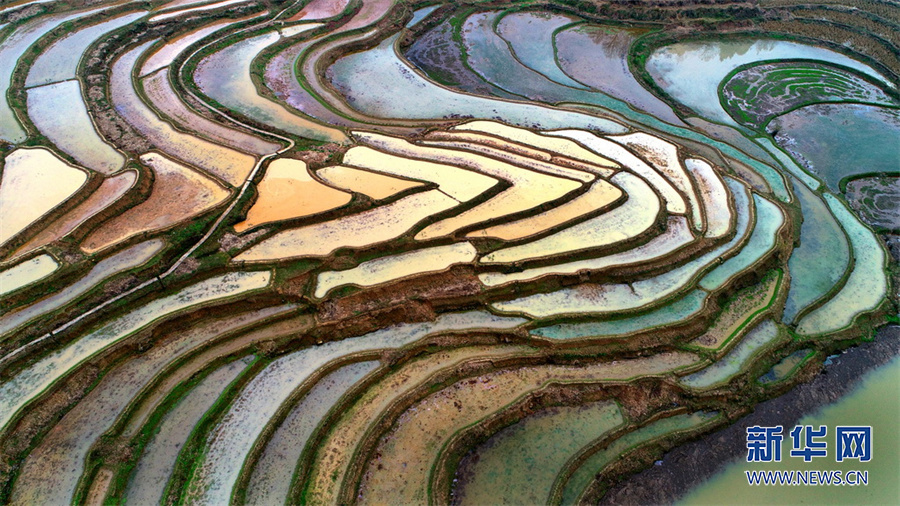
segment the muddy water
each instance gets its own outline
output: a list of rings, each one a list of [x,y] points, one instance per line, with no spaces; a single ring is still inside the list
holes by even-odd
[[[734,504],[764,503],[769,504],[896,504],[900,495],[900,484],[898,480],[900,456],[900,434],[896,430],[897,419],[900,414],[900,358],[895,357],[892,361],[868,373],[855,389],[836,403],[801,419],[798,424],[828,427],[828,455],[823,458],[814,458],[813,462],[805,463],[799,458],[785,457],[790,449],[790,438],[786,437],[782,448],[783,462],[768,464],[743,462],[742,459],[732,463],[707,482],[693,490],[683,499],[682,504],[718,504],[725,496]],[[868,486],[796,486],[749,486],[744,471],[775,470],[805,470],[852,470],[868,471]],[[835,463],[833,429],[838,425],[856,425],[873,426],[873,450],[871,462],[861,463],[854,460]]]
[[[270,164],[263,179],[258,185],[259,197],[248,213],[246,220],[236,224],[233,228],[240,233],[259,225],[287,219],[303,217],[331,210],[346,204],[352,199],[350,194],[327,186],[312,178],[303,161],[291,159],[277,159]]]

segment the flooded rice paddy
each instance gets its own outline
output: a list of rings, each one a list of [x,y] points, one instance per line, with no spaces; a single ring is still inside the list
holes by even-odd
[[[765,401],[812,379],[841,350],[867,339],[897,315],[895,185],[900,165],[896,49],[882,43],[898,14],[894,5],[863,3],[853,12],[773,2],[653,8],[640,3],[556,6],[437,3],[413,6],[390,0],[278,2],[219,0],[97,4],[88,9],[39,0],[0,7],[0,398],[0,503],[342,503],[567,504],[602,501],[609,488],[691,438],[725,427]],[[890,425],[878,410],[891,404],[868,401],[880,433]],[[890,391],[873,382],[860,395]]]

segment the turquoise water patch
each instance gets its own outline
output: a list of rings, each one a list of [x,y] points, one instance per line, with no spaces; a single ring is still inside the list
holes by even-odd
[[[801,108],[776,118],[769,128],[776,131],[776,141],[812,172],[822,178],[831,191],[840,193],[840,181],[847,177],[868,173],[900,173],[900,109],[858,104],[820,104]]]
[[[558,324],[533,330],[532,334],[541,337],[563,340],[593,337],[615,337],[688,320],[701,310],[708,294],[702,290],[694,290],[685,296],[656,310],[636,316],[622,319],[594,322]]]

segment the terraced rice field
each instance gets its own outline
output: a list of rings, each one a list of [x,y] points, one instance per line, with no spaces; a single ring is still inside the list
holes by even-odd
[[[263,224],[323,213],[342,206],[350,201],[351,195],[318,182],[310,175],[304,162],[290,159],[279,159],[270,163],[262,180],[257,186],[259,194],[258,200],[248,211],[246,220],[234,225],[235,230],[240,233]]]
[[[896,311],[895,263],[879,234],[897,231],[898,96],[883,65],[811,43],[757,36],[672,39],[660,23],[613,24],[572,7],[439,2],[179,0],[99,3],[86,10],[70,10],[69,2],[29,2],[0,7],[0,395],[0,503],[339,504],[571,504],[598,500],[611,483],[690,437],[710,432],[816,372],[829,354],[868,337]]]
[[[69,164],[49,150],[41,148],[21,148],[7,154],[0,183],[0,212],[3,216],[3,226],[0,232],[0,246],[5,244],[71,198],[84,187],[88,180],[88,171]]]
[[[751,66],[738,71],[725,83],[721,92],[730,115],[737,118],[744,124],[758,129],[764,127],[770,119],[807,103],[818,102],[862,102],[885,105],[900,105],[897,101],[860,75],[838,67],[820,63],[799,64],[795,63],[772,63]]]

